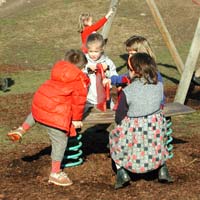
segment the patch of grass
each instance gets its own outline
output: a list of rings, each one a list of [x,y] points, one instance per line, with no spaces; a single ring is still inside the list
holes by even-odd
[[[49,138],[47,132],[45,128],[44,128],[40,125],[37,124],[29,130],[24,136],[21,142],[14,142],[10,141],[8,137],[7,138],[7,133],[11,130],[10,127],[4,127],[0,128],[0,153],[3,152],[8,152],[13,151],[20,146],[21,143],[26,145],[36,143],[38,144],[43,143],[48,143],[50,144]]]
[[[27,70],[23,71],[19,72],[21,73],[5,74],[0,74],[5,77],[11,79],[14,81],[14,85],[12,85],[9,92],[2,93],[4,92],[0,91],[1,95],[3,95],[5,96],[9,94],[17,94],[30,93],[35,92],[38,87],[46,80],[48,79],[50,75],[50,71],[48,70],[36,71],[30,70]]]
[[[72,24],[71,19],[69,18],[66,6],[71,2],[67,0],[67,5],[62,6],[63,2],[59,1],[57,2],[49,1],[41,5],[30,7],[25,8],[19,13],[15,16],[10,17],[3,19],[0,25],[1,33],[0,33],[1,55],[0,62],[7,64],[20,64],[24,66],[48,66],[64,56],[65,49],[70,47],[72,40],[66,40],[68,34],[72,34],[72,26],[68,26],[68,24]],[[66,19],[66,23],[63,24],[63,20]],[[54,10],[49,11],[53,6]],[[79,36],[77,32],[77,39]]]
[[[16,26],[17,24],[17,20],[13,18],[3,18],[5,19],[1,19],[0,24],[0,26],[8,26],[6,27],[12,26]],[[5,38],[8,36],[4,35],[4,39]]]
[[[175,136],[184,136],[191,137],[195,134],[198,134],[199,132],[199,127],[200,111],[197,111],[193,113],[192,114],[176,116],[172,118],[172,122],[173,122],[172,128],[174,133],[172,134]]]

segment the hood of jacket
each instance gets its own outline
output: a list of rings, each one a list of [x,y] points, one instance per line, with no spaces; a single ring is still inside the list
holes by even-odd
[[[76,66],[73,64],[69,62],[65,61],[58,61],[54,66],[51,72],[51,80],[56,81],[58,81],[66,83],[75,81],[82,71]]]

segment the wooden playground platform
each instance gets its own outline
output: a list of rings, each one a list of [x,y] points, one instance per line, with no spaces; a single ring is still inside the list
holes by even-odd
[[[101,124],[109,124],[114,123],[115,113],[114,111],[108,110],[105,112],[98,111],[97,109],[92,109],[90,113],[85,117],[83,121],[84,125]],[[172,116],[188,114],[195,112],[195,110],[190,107],[177,102],[172,102],[174,103],[167,103],[164,108],[164,112],[166,117],[172,117]]]

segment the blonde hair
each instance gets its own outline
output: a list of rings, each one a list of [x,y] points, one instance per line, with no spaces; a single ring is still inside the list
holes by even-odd
[[[82,13],[79,17],[78,32],[81,33],[82,32],[84,27],[85,27],[85,21],[89,21],[87,20],[91,17],[90,13]]]
[[[149,54],[154,60],[156,59],[155,54],[154,54],[150,45],[146,38],[142,37],[143,36],[134,35],[132,36],[128,39],[125,41],[126,49],[129,53],[129,51],[133,51],[145,53]]]

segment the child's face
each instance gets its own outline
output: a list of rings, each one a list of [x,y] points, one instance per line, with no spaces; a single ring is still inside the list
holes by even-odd
[[[89,44],[88,47],[88,54],[90,58],[94,61],[97,61],[101,56],[103,52],[103,50],[102,46],[100,42],[95,42],[97,43]]]
[[[93,22],[92,21],[92,17],[91,16],[86,20],[84,21],[84,25],[87,26],[91,26]]]
[[[136,72],[132,71],[129,69],[128,73],[129,71],[129,76],[131,80],[134,76],[136,74],[134,73]]]
[[[138,52],[134,50],[129,50],[128,53],[129,57]]]

